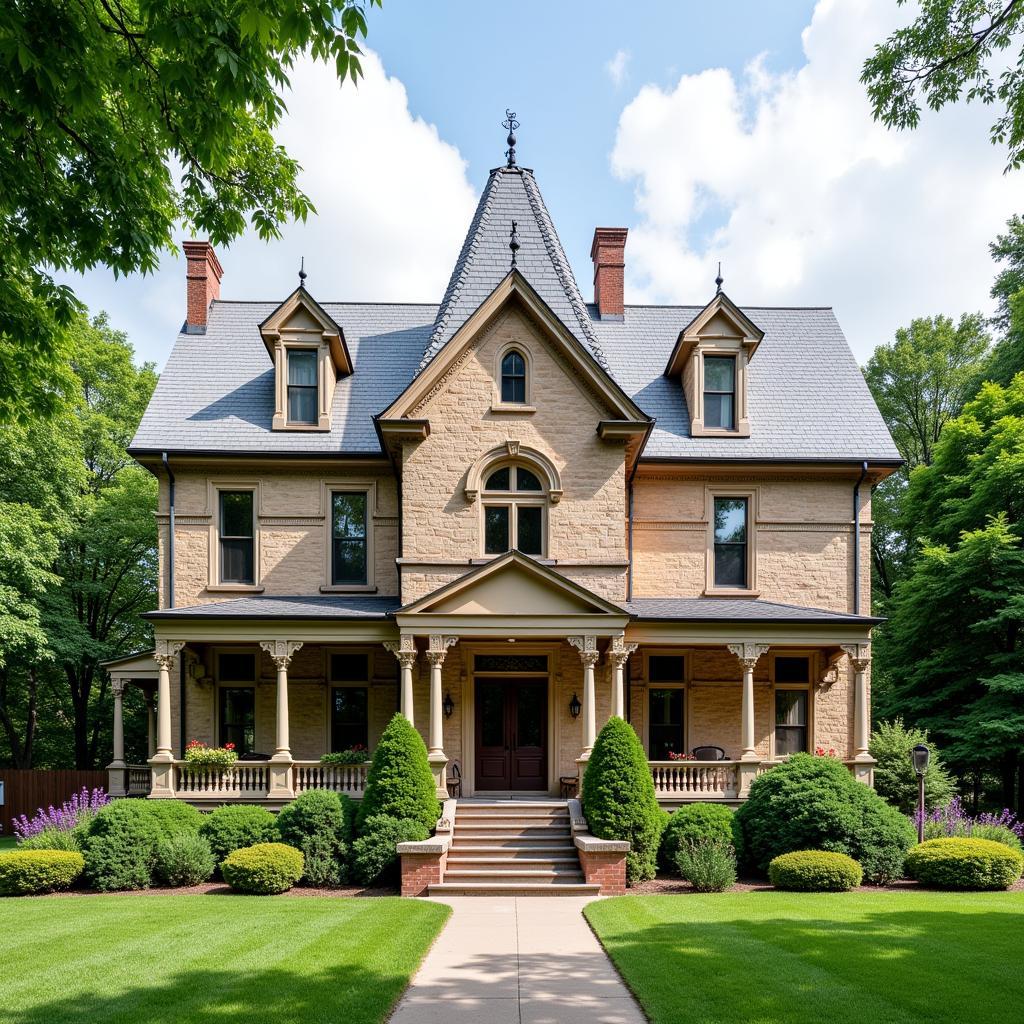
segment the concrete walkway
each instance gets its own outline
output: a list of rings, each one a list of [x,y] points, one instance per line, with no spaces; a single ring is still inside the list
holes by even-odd
[[[581,914],[589,898],[559,897],[454,897],[444,900],[454,911],[393,1015],[391,1024],[469,1024],[644,1024],[644,1016]]]

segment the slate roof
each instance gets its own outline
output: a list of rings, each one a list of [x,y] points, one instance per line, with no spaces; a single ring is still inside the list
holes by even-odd
[[[353,619],[361,620],[385,618],[400,607],[399,597],[368,595],[312,595],[308,596],[246,597],[149,612],[144,618],[160,620],[187,618],[256,618]]]
[[[688,597],[684,598],[640,598],[625,603],[624,607],[635,617],[642,620],[706,622],[756,622],[806,624],[817,623],[837,625],[873,625],[885,620],[877,618],[829,611],[822,609],[790,605],[753,599]]]

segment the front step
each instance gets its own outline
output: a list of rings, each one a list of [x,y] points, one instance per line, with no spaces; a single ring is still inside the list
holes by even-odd
[[[462,867],[493,864],[507,865],[511,868],[528,865],[571,865],[573,870],[578,870],[579,866],[578,856],[567,854],[556,856],[545,856],[507,857],[480,855],[453,849],[449,853],[447,862],[449,866],[456,864]]]
[[[497,883],[442,883],[427,887],[430,896],[583,896],[599,895],[600,886],[595,884],[577,883],[519,883],[515,882]]]

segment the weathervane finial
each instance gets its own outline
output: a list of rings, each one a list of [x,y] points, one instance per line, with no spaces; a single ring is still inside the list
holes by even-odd
[[[304,269],[304,256],[302,256],[300,264],[300,270],[298,274],[300,282],[300,287],[304,287],[304,284],[307,277],[307,274]]]
[[[716,291],[715,295],[721,294],[722,289],[722,285],[724,282],[721,271],[721,263],[719,260],[718,267],[718,272],[715,279]]]
[[[512,219],[509,242],[509,246],[512,255],[511,260],[511,269],[516,269],[517,263],[517,252],[521,246],[517,234],[517,222]]]
[[[520,127],[520,123],[516,118],[516,113],[506,108],[506,120],[502,121],[502,126],[508,130],[507,143],[508,148],[506,151],[507,163],[506,167],[513,168],[516,164],[515,146],[517,141],[514,132]]]

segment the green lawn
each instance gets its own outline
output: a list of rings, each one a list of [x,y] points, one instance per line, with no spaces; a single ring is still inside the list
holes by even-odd
[[[92,1024],[254,1024],[375,1024],[386,1017],[450,912],[447,906],[397,898],[339,899],[308,897],[139,895],[0,899],[0,930],[3,966],[0,976],[0,1023],[57,1024],[88,1021]]]
[[[621,897],[592,903],[584,913],[654,1024],[911,1024],[922,1021],[931,1024],[1003,1024],[1019,1015],[1024,1004],[1024,972],[1018,967],[1024,942],[1024,893],[948,894],[917,891],[838,894],[791,894],[768,891],[707,895]]]
[[[17,843],[16,837],[10,836],[0,835],[0,852],[13,849],[16,847]]]

